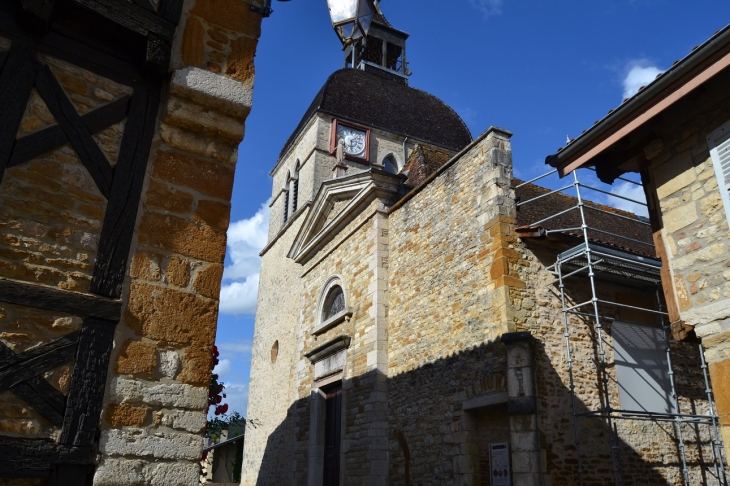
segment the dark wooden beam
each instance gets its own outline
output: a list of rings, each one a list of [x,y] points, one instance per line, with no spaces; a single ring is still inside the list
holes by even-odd
[[[34,53],[29,49],[13,43],[10,51],[0,73],[0,120],[3,120],[0,124],[0,182],[1,182],[11,155],[17,132],[21,121],[34,83],[39,72],[40,66],[34,59]]]
[[[154,33],[150,33],[147,38],[145,63],[149,69],[161,75],[167,72],[169,66],[171,46],[169,42]]]
[[[118,322],[121,316],[121,301],[92,295],[63,290],[45,286],[6,279],[0,277],[0,302],[5,302],[13,304],[85,316],[91,316]]]
[[[59,147],[66,143],[68,139],[60,126],[55,125],[17,140],[7,167],[16,166]],[[107,128],[123,120],[126,116],[130,98],[128,95],[80,117],[90,134],[94,134]]]
[[[149,0],[132,0],[133,3],[139,7],[151,12],[155,12],[155,10],[153,6]]]
[[[93,43],[85,43],[70,38],[52,30],[45,36],[41,38],[33,36],[21,28],[18,24],[17,18],[0,9],[0,29],[3,33],[3,36],[11,39],[14,45],[21,43],[28,47],[48,54],[61,59],[125,85],[132,86],[143,86],[155,92],[159,91],[159,80],[148,77],[140,69],[143,59],[140,59],[138,64],[134,64],[97,48]]]
[[[46,400],[47,396],[55,396],[60,395],[65,401],[65,397],[57,390],[41,377],[36,376],[25,382],[10,388],[11,391],[39,413],[55,426],[60,428],[63,424],[64,412],[65,406],[59,411],[50,403]]]
[[[158,8],[157,12],[158,16],[176,25],[178,24],[182,12],[183,0],[159,0]]]
[[[115,326],[112,322],[91,318],[84,321],[80,336],[63,425],[58,443],[76,447],[89,447],[93,445],[102,407],[106,383],[107,370],[113,345]]]
[[[25,439],[0,436],[0,478],[39,477],[49,477],[54,469],[54,465],[59,463],[76,464],[80,465],[91,464],[93,457],[91,449],[61,446],[50,440],[38,439]]]
[[[126,0],[69,0],[73,3],[95,12],[125,28],[145,37],[150,33],[154,33],[159,35],[171,43],[173,39],[175,29],[175,25],[171,22],[157,15]]]
[[[65,93],[48,66],[44,66],[39,73],[35,85],[38,91],[79,157],[96,183],[101,193],[108,198],[111,190],[112,168],[107,159],[93,138]]]
[[[80,332],[74,332],[52,341],[44,345],[19,354],[15,354],[5,359],[0,367],[0,390],[5,390],[30,380],[35,376],[54,368],[72,359],[76,354]]]
[[[97,253],[97,257],[90,289],[93,293],[113,298],[120,298],[127,266],[127,260],[134,230],[138,208],[156,121],[159,99],[144,90],[135,90],[128,119],[122,139],[118,160],[115,169],[112,189],[104,221]]]
[[[65,407],[65,397],[45,380],[38,375],[25,382],[17,385],[11,388],[11,391],[40,413],[53,424],[59,427],[62,426]],[[15,358],[16,354],[8,347],[4,343],[0,342],[0,362],[5,362]]]
[[[21,10],[21,21],[24,27],[36,35],[41,36],[45,35],[48,31],[52,21],[56,0],[20,0]]]

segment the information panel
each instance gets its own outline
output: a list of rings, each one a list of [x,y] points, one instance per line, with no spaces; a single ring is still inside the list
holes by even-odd
[[[491,486],[511,486],[510,462],[509,453],[509,447],[508,443],[494,443],[489,445],[490,453],[490,460],[491,482]]]

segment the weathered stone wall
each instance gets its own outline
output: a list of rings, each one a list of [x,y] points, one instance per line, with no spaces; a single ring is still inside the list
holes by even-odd
[[[252,98],[254,53],[260,33],[261,16],[250,11],[248,3],[237,0],[187,0],[172,52],[171,70],[162,98],[130,254],[123,294],[123,317],[116,329],[100,426],[99,459],[94,485],[175,485],[196,483],[202,449],[208,391],[235,164]],[[5,171],[0,188],[0,276],[77,292],[88,292],[107,201],[69,144]],[[0,308],[0,340],[17,354],[78,329],[84,317],[3,304]],[[39,54],[40,62],[47,63],[79,115],[95,110],[130,94],[132,89],[70,64]],[[0,434],[13,437],[58,438],[59,431],[13,394],[4,391],[0,396]],[[57,123],[34,89],[17,137],[21,139]],[[94,139],[112,167],[116,162],[125,121],[97,133]],[[62,393],[68,392],[73,360],[45,374],[45,378]],[[0,51],[8,49],[9,42],[0,38]]]
[[[514,276],[516,267],[507,261],[510,257],[503,229],[510,216],[509,191],[511,168],[509,134],[494,129],[487,133],[453,165],[390,216],[388,383],[391,463],[389,484],[436,484],[456,480],[461,484],[478,484],[489,477],[479,473],[489,452],[484,441],[501,442],[509,438],[509,422],[495,422],[500,416],[503,421],[507,394],[505,350],[499,339],[502,334],[516,329],[508,319],[508,288],[525,285]]]
[[[467,485],[489,480],[483,473],[488,465],[488,443],[505,442],[511,443],[513,480],[518,484],[573,484],[578,481],[577,461],[559,289],[555,277],[544,268],[554,263],[558,252],[569,248],[556,241],[529,245],[516,237],[510,213],[509,191],[500,187],[500,177],[510,177],[510,169],[498,171],[509,143],[497,134],[479,143],[390,216],[389,354],[390,484],[435,483],[457,479]],[[682,476],[675,431],[671,423],[624,421],[616,423],[624,473],[629,483],[640,479],[650,484],[681,484]],[[528,330],[535,339],[533,346],[538,399],[536,415],[507,414],[507,369],[502,334]],[[578,413],[599,409],[602,404],[594,332],[584,320],[571,319],[571,331]],[[672,350],[681,410],[685,413],[706,413],[707,407],[698,353],[692,344],[672,343]],[[604,421],[581,418],[581,445],[586,484],[603,484],[612,477],[612,463],[608,429]],[[683,427],[692,482],[700,482],[710,457],[709,428]],[[606,301],[639,300],[655,306],[655,293],[614,284],[599,283],[598,296]],[[567,290],[569,305],[590,300],[590,289],[585,279],[573,279]],[[625,320],[643,319],[635,313],[618,313],[613,306],[601,306],[602,315]],[[610,401],[613,408],[620,408],[614,368],[609,365]],[[610,320],[603,324],[608,363],[613,360]],[[503,213],[497,217],[488,203],[498,201]]]
[[[650,202],[656,209],[654,214],[662,227],[655,235],[672,272],[664,287],[670,287],[677,303],[679,320],[673,327],[682,336],[692,328],[702,341],[710,368],[719,414],[724,425],[723,432],[725,445],[730,444],[730,399],[728,378],[730,374],[730,269],[727,210],[723,205],[706,138],[713,131],[730,120],[730,99],[726,92],[727,73],[723,79],[708,83],[702,95],[681,107],[682,117],[667,117],[657,128],[658,137],[645,148],[645,155],[651,162],[646,179]]]

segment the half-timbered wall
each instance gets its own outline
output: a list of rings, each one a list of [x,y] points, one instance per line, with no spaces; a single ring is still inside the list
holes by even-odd
[[[133,0],[14,0],[0,2],[0,484],[75,485],[196,484],[200,459],[231,196],[238,147],[252,99],[253,59],[262,19],[241,0]]]

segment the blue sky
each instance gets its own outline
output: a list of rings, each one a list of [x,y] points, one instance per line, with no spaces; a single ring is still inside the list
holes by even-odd
[[[530,0],[382,0],[381,8],[392,25],[411,34],[407,47],[412,86],[430,92],[454,108],[466,122],[475,137],[493,125],[513,131],[513,158],[516,176],[526,180],[545,172],[544,159],[565,144],[566,136],[574,138],[643,85],[730,22],[730,0],[703,0],[691,3],[677,0],[558,0],[553,2]],[[325,0],[273,1],[274,14],[265,20],[256,59],[256,78],[253,110],[247,121],[245,139],[241,145],[235,183],[217,342],[222,356],[217,371],[227,385],[229,407],[245,416],[259,263],[258,253],[266,242],[268,223],[267,202],[271,192],[270,172],[281,149],[328,75],[343,66],[343,53],[330,24]],[[614,192],[634,197],[639,196],[627,186],[614,186]]]

